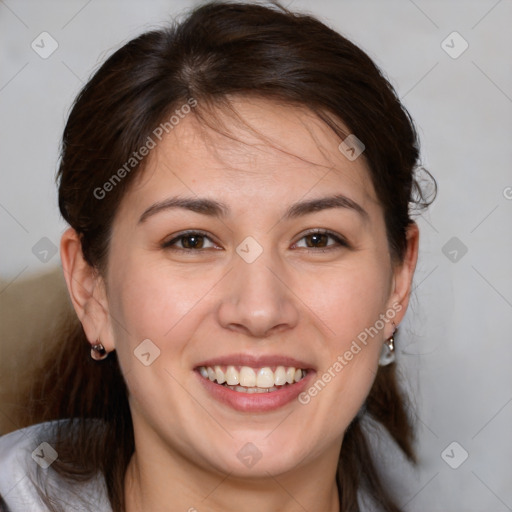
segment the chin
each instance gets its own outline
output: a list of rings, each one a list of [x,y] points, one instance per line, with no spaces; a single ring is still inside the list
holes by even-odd
[[[289,437],[286,446],[282,437],[274,439],[272,443],[267,439],[260,442],[253,436],[247,435],[244,440],[237,440],[222,449],[222,454],[217,448],[217,453],[212,454],[211,448],[207,454],[200,456],[201,461],[208,460],[213,467],[222,474],[227,474],[237,478],[267,479],[270,475],[275,476],[295,470],[307,458],[307,454],[304,450],[303,441],[291,441]],[[250,441],[251,438],[256,440],[254,442]]]

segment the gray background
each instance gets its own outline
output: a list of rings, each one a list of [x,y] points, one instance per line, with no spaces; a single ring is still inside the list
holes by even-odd
[[[422,142],[423,164],[437,177],[439,196],[430,211],[417,219],[421,230],[421,248],[413,300],[399,337],[399,362],[416,407],[420,461],[419,470],[412,471],[390,446],[384,463],[391,484],[401,488],[401,502],[407,511],[512,511],[512,376],[512,270],[512,152],[511,148],[512,100],[511,34],[512,8],[511,0],[449,1],[406,0],[366,1],[284,1],[286,6],[312,12],[360,45],[384,70],[417,123]],[[59,141],[70,104],[93,70],[115,49],[142,31],[162,25],[174,15],[198,3],[189,1],[50,1],[0,0],[0,127],[1,155],[0,223],[2,254],[0,275],[10,283],[60,264],[55,250],[65,226],[58,213],[53,179],[57,164]],[[58,49],[45,60],[30,47],[44,30],[58,42]],[[465,52],[453,59],[465,46],[458,35],[445,38],[456,30],[469,45]],[[460,465],[466,451],[469,457]]]

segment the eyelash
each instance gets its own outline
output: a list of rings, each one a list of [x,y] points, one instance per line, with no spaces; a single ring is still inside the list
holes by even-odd
[[[326,235],[337,243],[337,245],[330,245],[326,247],[310,248],[300,248],[310,252],[320,252],[324,253],[329,251],[338,249],[341,247],[349,248],[350,246],[344,238],[328,230],[318,229],[314,229],[304,234],[294,245],[306,237],[317,234],[322,235]],[[208,239],[210,242],[215,243],[208,234],[200,230],[191,230],[182,233],[170,240],[163,243],[162,248],[170,250],[183,252],[186,253],[197,253],[211,248],[201,249],[197,249],[179,248],[173,247],[174,244],[182,239],[196,235],[198,235]]]

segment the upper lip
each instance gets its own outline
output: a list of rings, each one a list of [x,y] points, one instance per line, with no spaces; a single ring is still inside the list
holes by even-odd
[[[202,367],[225,366],[231,365],[236,366],[245,366],[254,368],[258,368],[278,366],[291,367],[303,369],[313,369],[312,365],[310,364],[292,357],[281,355],[261,355],[241,354],[239,353],[212,358],[204,361],[196,365],[196,368]]]

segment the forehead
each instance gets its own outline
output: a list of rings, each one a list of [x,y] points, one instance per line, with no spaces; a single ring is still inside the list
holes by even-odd
[[[147,196],[148,200],[160,200],[168,191],[206,196],[231,194],[231,199],[257,197],[266,203],[281,200],[287,196],[297,199],[338,191],[363,204],[376,206],[377,201],[366,163],[362,156],[351,162],[338,148],[341,139],[312,112],[304,108],[281,105],[273,101],[251,98],[237,98],[232,100],[230,110],[220,108],[204,112],[199,117],[191,113],[183,117],[177,126],[158,142],[151,152],[145,169],[132,188],[138,197]]]

